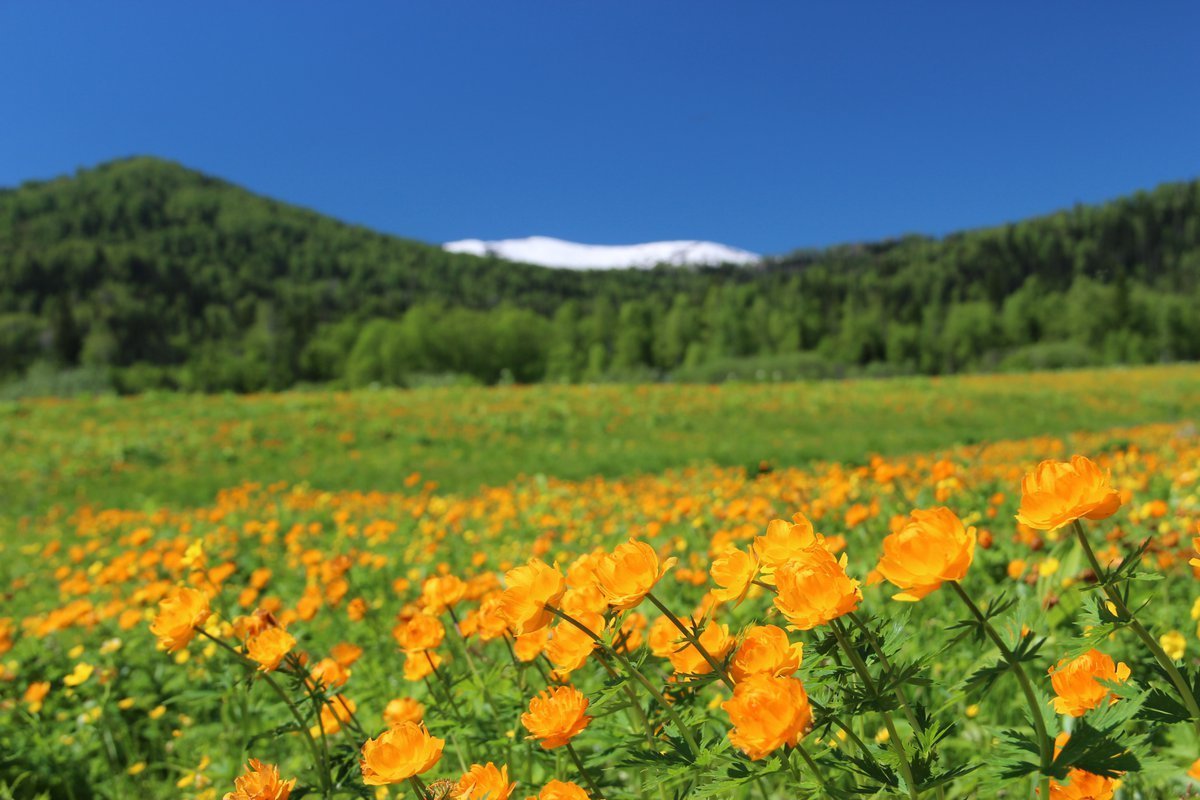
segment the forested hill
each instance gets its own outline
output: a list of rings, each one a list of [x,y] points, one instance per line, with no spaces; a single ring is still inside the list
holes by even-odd
[[[130,391],[156,387],[250,391],[310,382],[409,384],[460,375],[480,380],[718,379],[728,375],[790,377],[858,372],[947,372],[967,369],[1200,359],[1200,181],[1168,185],[1116,201],[937,240],[922,237],[793,253],[758,266],[575,272],[446,253],[437,247],[381,234],[259,196],[170,162],[134,157],[54,180],[0,191],[0,381],[19,382],[59,375]]]

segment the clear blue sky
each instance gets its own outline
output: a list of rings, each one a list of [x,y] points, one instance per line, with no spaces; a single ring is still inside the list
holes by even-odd
[[[431,241],[549,235],[589,242],[621,243],[670,238],[706,238],[770,254],[810,245],[993,224],[1200,174],[1200,4],[1100,2],[888,2],[884,3],[555,0],[429,0],[425,2],[36,2],[0,3],[0,185],[8,186],[135,153],[168,157],[257,191],[389,232]]]

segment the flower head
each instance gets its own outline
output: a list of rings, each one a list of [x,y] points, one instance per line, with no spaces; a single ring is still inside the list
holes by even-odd
[[[249,639],[246,644],[247,657],[259,664],[258,671],[269,672],[275,670],[297,642],[293,636],[280,626],[266,629]]]
[[[758,573],[759,566],[757,557],[751,552],[736,549],[732,549],[715,558],[710,568],[710,573],[715,583],[720,587],[712,592],[715,599],[724,602],[732,602],[741,603]]]
[[[1049,670],[1052,685],[1056,696],[1054,703],[1056,712],[1077,717],[1096,707],[1111,695],[1111,691],[1099,681],[1120,682],[1127,681],[1131,674],[1129,667],[1125,663],[1116,664],[1111,657],[1094,648],[1074,659],[1064,659]]]
[[[712,667],[697,648],[688,641],[679,645],[668,657],[675,671],[682,675],[703,675],[712,672]],[[720,662],[734,646],[735,640],[730,636],[727,625],[711,622],[697,638],[702,647],[715,661]]]
[[[753,544],[753,549],[764,568],[764,572],[770,573],[803,551],[822,542],[822,537],[816,533],[812,524],[803,514],[796,514],[793,523],[778,519],[770,522],[764,535],[756,537]]]
[[[723,703],[722,707],[729,715],[734,728],[729,734],[730,742],[754,760],[759,760],[785,745],[795,746],[807,732],[812,723],[812,710],[802,683],[797,679],[758,674],[738,683],[731,699]]]
[[[176,587],[159,603],[159,610],[150,627],[151,632],[157,637],[160,648],[170,652],[175,652],[185,647],[193,639],[197,627],[203,625],[210,615],[209,601],[207,595],[196,589],[185,587]]]
[[[400,783],[415,775],[425,773],[440,760],[445,740],[431,736],[423,726],[413,722],[404,722],[367,741],[362,747],[360,763],[365,785],[383,785]]]
[[[437,617],[427,613],[419,612],[398,623],[393,629],[392,633],[399,646],[407,653],[411,654],[433,649],[441,644],[445,636],[445,627]]]
[[[575,783],[561,781],[556,779],[548,782],[537,796],[536,800],[589,800],[587,793]]]
[[[792,628],[798,630],[809,630],[855,610],[863,597],[858,581],[848,578],[844,568],[845,556],[839,561],[819,543],[804,549],[776,570],[775,577],[777,593],[774,604],[788,620]]]
[[[566,581],[558,570],[535,558],[530,560],[527,564],[508,571],[505,576],[506,588],[501,595],[499,611],[517,636],[528,634],[546,627],[554,617],[545,607],[557,604],[566,590]]]
[[[903,591],[893,596],[896,600],[915,601],[923,598],[941,586],[942,582],[962,580],[972,561],[976,539],[975,528],[966,529],[959,518],[948,508],[940,507],[928,510],[914,510],[905,526],[884,538],[882,555],[877,569],[880,575]]]
[[[676,559],[669,559],[661,565],[656,551],[644,542],[632,540],[617,546],[612,553],[605,555],[595,567],[596,584],[610,606],[618,610],[626,610],[637,606],[674,563]]]
[[[516,784],[508,782],[508,773],[507,766],[496,767],[491,761],[485,765],[473,764],[458,782],[452,792],[452,797],[458,800],[508,800]]]
[[[425,708],[419,701],[409,697],[403,697],[390,700],[384,709],[383,716],[386,723],[393,727],[405,722],[419,723],[423,719]]]
[[[753,626],[745,632],[730,663],[730,675],[738,683],[753,675],[764,674],[779,677],[791,676],[799,669],[803,658],[803,643],[791,643],[784,629],[773,625]]]
[[[1100,520],[1111,516],[1121,505],[1121,495],[1110,486],[1108,477],[1088,458],[1075,454],[1069,462],[1043,461],[1023,478],[1021,503],[1016,518],[1028,527],[1039,530],[1054,530],[1081,518]]]
[[[529,738],[538,739],[545,750],[563,746],[587,727],[592,718],[585,713],[589,704],[588,698],[572,686],[564,685],[549,689],[531,699],[528,712],[521,715],[521,722],[530,734]]]
[[[267,765],[255,759],[250,759],[247,766],[247,772],[234,780],[235,791],[224,794],[224,800],[288,800],[292,789],[296,783],[295,779],[285,781],[281,780],[278,769],[275,765]]]

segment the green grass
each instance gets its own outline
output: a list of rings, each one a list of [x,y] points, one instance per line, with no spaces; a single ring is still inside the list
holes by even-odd
[[[1200,411],[1200,365],[1029,374],[768,384],[472,388],[290,393],[258,396],[159,395],[18,401],[0,405],[0,497],[7,516],[41,512],[53,505],[87,503],[121,507],[204,503],[220,489],[245,481],[306,481],[318,488],[395,489],[414,471],[454,492],[537,473],[566,478],[651,472],[702,462],[752,466],[764,459],[779,467],[830,458],[858,464],[870,453],[897,454],[978,442],[1192,418]]]

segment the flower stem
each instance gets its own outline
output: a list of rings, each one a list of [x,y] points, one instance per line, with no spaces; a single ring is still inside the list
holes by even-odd
[[[1200,706],[1186,680],[1159,644],[1128,607],[1118,590],[1112,585],[1103,585],[1103,591],[1122,616],[1129,620],[1129,625],[1151,652],[1168,676],[1189,712],[1196,731],[1200,735]],[[1072,524],[1081,547],[1098,581],[1102,579],[1104,572],[1080,522],[1077,518]]]
[[[916,800],[919,796],[909,757],[896,729],[889,711],[883,709],[881,713],[888,733],[888,740],[899,761],[900,769],[906,783],[909,797]],[[866,688],[877,697],[879,693],[867,667],[848,639],[839,619],[830,620],[830,626],[838,643],[847,656]]]
[[[987,635],[997,647],[1017,679],[1028,704],[1038,742],[1042,789],[1039,796],[1049,798],[1049,769],[1053,760],[1053,745],[1048,735],[1044,717],[1031,682],[1023,666],[974,602],[956,580],[947,582],[979,622]]]
[[[684,625],[668,608],[651,593],[647,593],[647,597],[672,623],[684,636],[687,640],[701,655],[711,668],[721,679],[730,690],[734,690],[734,683],[723,667],[707,650],[701,643],[698,636]]]
[[[795,752],[797,752],[808,767],[814,778],[822,788],[828,790],[828,786],[815,761],[799,741],[793,748]],[[799,783],[802,779],[798,769],[790,759],[788,748],[785,746],[781,752],[781,756],[784,762],[791,771]]]
[[[605,651],[620,661],[630,675],[641,684],[662,707],[680,732],[694,759],[699,753],[699,748],[690,729],[682,720],[673,707],[647,677],[637,669],[625,655],[608,646],[604,641],[588,628],[570,616],[555,607],[548,605],[544,607],[554,615],[573,625],[593,639]]]
[[[574,763],[578,771],[588,786],[595,800],[603,800],[603,795],[595,783],[591,775],[585,768],[579,756],[569,741],[565,745],[567,751]]]

